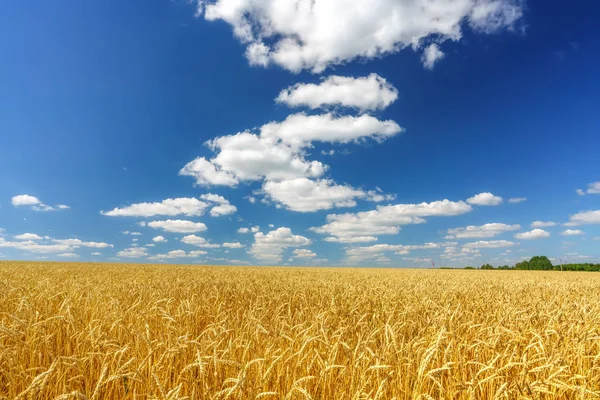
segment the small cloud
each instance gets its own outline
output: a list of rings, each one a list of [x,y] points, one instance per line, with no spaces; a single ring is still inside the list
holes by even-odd
[[[484,192],[467,199],[467,203],[474,205],[487,206],[495,206],[499,205],[503,203],[503,197],[496,196],[489,192]]]
[[[160,235],[153,238],[152,241],[156,243],[160,243],[167,242],[167,239]]]
[[[551,235],[550,233],[544,230],[540,229],[534,229],[531,231],[527,232],[519,233],[515,235],[515,238],[525,240],[532,240],[550,237]]]
[[[66,253],[62,253],[57,255],[58,257],[71,258],[75,258],[80,257],[75,253],[70,252]]]
[[[517,197],[515,198],[509,198],[508,202],[512,204],[522,203],[523,202],[527,201],[527,198],[523,197]]]
[[[582,235],[586,234],[581,230],[575,229],[567,229],[561,233],[561,235],[566,236],[575,236]]]
[[[555,226],[558,224],[556,222],[548,221],[534,221],[531,225],[532,228],[536,228],[551,227]]]

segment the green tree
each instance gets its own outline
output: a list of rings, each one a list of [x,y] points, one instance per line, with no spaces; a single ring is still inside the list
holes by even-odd
[[[493,266],[488,263],[485,264],[480,267],[480,269],[485,270],[493,270],[494,268]]]
[[[529,263],[530,269],[535,270],[552,270],[553,266],[550,260],[545,256],[535,256],[530,259]]]

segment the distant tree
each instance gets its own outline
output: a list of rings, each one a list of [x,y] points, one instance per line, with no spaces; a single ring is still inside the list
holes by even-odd
[[[494,268],[493,266],[488,263],[485,264],[480,267],[480,269],[485,270],[493,270]]]
[[[552,270],[553,266],[550,260],[545,256],[535,256],[530,259],[529,263],[530,269],[535,270]]]
[[[463,269],[472,270],[476,269],[475,268],[471,266],[467,266]]]
[[[498,269],[503,270],[509,270],[512,268],[507,265],[503,265],[503,266],[498,267]]]
[[[515,269],[520,270],[527,270],[531,269],[528,261],[524,261],[516,263],[515,268]]]

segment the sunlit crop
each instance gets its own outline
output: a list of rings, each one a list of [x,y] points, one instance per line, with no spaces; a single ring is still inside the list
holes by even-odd
[[[363,399],[548,399],[555,398],[584,399],[600,397],[600,274],[570,272],[271,268],[35,263],[0,262],[0,398],[11,399]]]

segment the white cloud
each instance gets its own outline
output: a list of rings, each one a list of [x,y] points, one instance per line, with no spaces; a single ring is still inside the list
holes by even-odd
[[[17,207],[18,206],[31,206],[41,204],[41,201],[36,197],[24,194],[25,195],[19,195],[12,197],[11,201],[13,206]]]
[[[44,239],[40,236],[36,234],[30,233],[23,233],[25,234],[15,235],[14,237],[15,239],[20,240],[40,240]]]
[[[534,221],[531,225],[532,228],[539,228],[548,227],[552,227],[557,225],[557,223],[550,221]]]
[[[207,229],[206,225],[203,223],[184,220],[170,220],[155,221],[149,222],[146,226],[156,229],[161,229],[167,232],[184,233],[192,233],[206,231]]]
[[[583,196],[586,194],[600,194],[600,181],[598,181],[589,184],[587,190],[577,189],[576,191],[578,195]]]
[[[104,248],[115,247],[111,244],[100,242],[85,242],[78,239],[74,238],[72,239],[49,239],[54,243],[71,246],[75,248],[83,247],[94,248]]]
[[[93,256],[99,256],[102,254],[98,252],[94,252],[90,254]]]
[[[201,201],[195,198],[170,198],[159,202],[147,203],[149,202],[135,204],[122,208],[116,208],[110,211],[101,211],[101,214],[114,217],[119,216],[124,217],[128,216],[133,217],[150,217],[159,215],[174,216],[178,215],[195,216],[199,216],[203,214],[205,209],[209,206],[206,202]]]
[[[255,233],[254,237],[255,241],[251,247],[250,252],[255,258],[270,262],[277,262],[281,261],[283,251],[287,248],[292,247],[297,247],[306,246],[311,244],[311,240],[303,236],[293,234],[290,228],[286,227],[280,227],[279,229],[273,230],[266,234],[259,232]]]
[[[261,137],[266,138],[278,139],[296,149],[307,147],[314,141],[328,143],[349,143],[357,140],[371,138],[379,142],[404,131],[397,123],[391,120],[381,121],[374,117],[366,114],[355,116],[335,116],[330,113],[319,115],[307,115],[303,113],[289,115],[283,122],[272,122],[262,126],[261,131]]]
[[[149,243],[151,244],[146,244],[145,247],[155,247],[155,244],[153,243]]]
[[[152,241],[156,243],[160,243],[167,242],[167,239],[160,235],[153,238],[152,237]]]
[[[497,248],[502,248],[515,246],[516,244],[513,242],[505,240],[497,240],[493,241],[479,241],[465,244],[463,247],[465,249],[476,249]]]
[[[318,74],[329,66],[346,62],[356,58],[369,59],[397,52],[408,47],[420,49],[433,40],[442,44],[445,40],[459,41],[462,37],[462,27],[467,24],[474,32],[489,33],[510,28],[522,17],[523,11],[521,2],[516,0],[463,0],[459,1],[433,0],[400,1],[394,0],[372,0],[367,4],[350,0],[311,1],[307,0],[219,0],[211,1],[199,0],[197,13],[209,21],[222,20],[232,25],[235,36],[247,46],[246,55],[251,65],[266,66],[273,63],[294,72],[307,68]]]
[[[206,251],[198,250],[187,253],[183,250],[172,250],[165,254],[159,254],[152,256],[148,257],[149,260],[163,260],[168,259],[189,258],[196,258],[207,253]]]
[[[427,69],[432,70],[435,64],[440,60],[446,56],[440,49],[438,45],[434,43],[425,48],[422,55],[421,59],[423,66]]]
[[[242,248],[245,246],[238,242],[226,242],[222,244],[223,247],[228,248],[237,249]]]
[[[7,241],[0,237],[0,248],[12,248],[33,253],[73,253],[75,249],[83,247],[94,248],[108,248],[114,246],[111,244],[100,242],[85,242],[78,239],[55,239],[48,237],[43,237],[33,234],[23,234],[15,237],[18,241]]]
[[[313,258],[317,256],[318,255],[308,249],[296,249],[292,251],[292,253],[294,258]]]
[[[205,238],[194,235],[187,235],[181,239],[181,242],[199,247],[210,248],[217,248],[221,246],[218,244],[213,244],[208,242]]]
[[[218,205],[213,207],[210,211],[210,215],[214,217],[220,216],[224,216],[232,214],[236,212],[237,208],[234,206],[230,204],[220,204]]]
[[[57,254],[58,257],[72,258],[76,258],[80,256],[75,253],[70,252],[66,253]]]
[[[521,228],[519,224],[509,225],[502,223],[488,223],[480,226],[469,226],[462,228],[449,229],[447,239],[474,238],[490,238],[506,232],[517,230]]]
[[[366,241],[373,241],[372,238],[381,235],[398,234],[401,225],[425,223],[422,217],[439,216],[454,216],[463,214],[471,211],[472,207],[463,201],[455,202],[448,200],[442,200],[429,203],[411,204],[402,204],[383,206],[379,206],[374,210],[356,213],[338,214],[331,214],[327,216],[327,224],[311,229],[317,233],[330,235],[327,241],[352,242],[359,242],[358,238],[362,238]]]
[[[196,184],[204,186],[213,185],[236,186],[240,181],[232,174],[223,170],[203,157],[199,157],[187,163],[179,172],[179,175],[184,176],[190,176],[195,178]]]
[[[571,226],[575,226],[585,224],[600,224],[600,210],[593,211],[588,211],[582,212],[575,214],[570,217],[570,221],[564,225]]]
[[[502,197],[496,196],[488,192],[484,192],[467,199],[467,203],[474,205],[487,206],[494,206],[502,204],[503,200]]]
[[[312,180],[305,178],[295,178],[297,179],[278,181],[266,181],[263,186],[265,193],[274,201],[283,205],[289,210],[301,212],[312,212],[320,210],[326,210],[336,207],[352,207],[356,205],[355,198],[361,198],[366,196],[365,192],[361,190],[355,189],[350,186],[337,185],[331,180]]]
[[[306,106],[313,109],[334,105],[357,108],[361,110],[377,110],[384,109],[396,100],[398,96],[396,88],[378,75],[373,73],[366,77],[357,78],[331,75],[317,84],[300,83],[282,90],[276,100],[291,107]]]
[[[525,240],[532,240],[550,237],[551,235],[550,233],[544,230],[540,229],[533,229],[533,230],[526,232],[519,233],[514,236],[515,238]]]
[[[379,141],[401,132],[402,128],[392,121],[380,121],[370,115],[334,117],[333,114],[311,115],[301,113],[291,115],[281,122],[273,122],[263,125],[257,134],[248,131],[216,138],[207,142],[208,147],[217,155],[209,161],[203,158],[196,158],[181,169],[180,175],[193,176],[199,185],[221,185],[234,186],[243,181],[295,179],[301,177],[314,178],[323,175],[327,167],[320,162],[306,160],[304,149],[311,146],[313,141],[336,143],[346,143],[369,138]]]
[[[148,256],[146,248],[142,247],[132,247],[125,249],[117,253],[117,256],[121,257],[130,258],[140,258]]]
[[[523,197],[517,197],[515,198],[510,198],[508,199],[508,203],[514,204],[521,203],[527,201],[527,198]]]
[[[125,235],[139,236],[143,235],[139,232],[134,232],[126,231],[121,232]]]
[[[251,233],[249,232],[254,233],[259,232],[260,228],[259,226],[253,226],[249,228],[246,227],[242,227],[237,230],[237,232],[242,234]]]
[[[25,194],[23,195],[19,195],[12,197],[11,201],[12,205],[16,207],[25,206],[31,206],[31,209],[35,211],[45,212],[50,211],[65,210],[71,208],[68,206],[63,204],[59,204],[55,206],[50,206],[43,203],[36,197]]]
[[[405,255],[415,250],[428,250],[440,248],[440,244],[436,243],[428,243],[421,245],[400,245],[378,244],[362,247],[354,247],[346,250],[347,262],[353,262],[358,263],[367,260],[380,260],[386,252],[393,252],[396,254]]]
[[[578,230],[568,229],[561,232],[561,235],[566,236],[572,236],[583,235],[586,233],[581,230]]]

